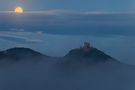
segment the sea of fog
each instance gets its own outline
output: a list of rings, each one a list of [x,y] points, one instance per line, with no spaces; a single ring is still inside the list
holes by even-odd
[[[113,57],[119,60],[119,61],[135,65],[135,55],[134,57],[135,49],[135,18],[135,14],[131,13],[130,14],[126,13],[126,14],[115,13],[111,14],[103,13],[99,14],[80,13],[71,13],[56,11],[47,11],[49,12],[35,13],[26,13],[22,14],[6,13],[0,13],[0,50],[3,50],[14,47],[26,47],[31,48],[47,55],[52,56],[60,57],[63,56],[68,53],[71,49],[78,48],[82,45],[84,41],[87,41],[91,43],[91,45],[103,51]]]

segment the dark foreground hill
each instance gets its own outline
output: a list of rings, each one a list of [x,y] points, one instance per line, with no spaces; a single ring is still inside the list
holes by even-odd
[[[95,48],[91,47],[92,48],[88,51],[84,51],[83,49],[79,48],[71,50],[67,55],[66,54],[64,58],[77,60],[78,61],[82,61],[82,59],[86,59],[88,63],[89,62],[105,62],[111,60],[117,61],[115,59],[101,51]]]
[[[19,47],[15,47],[17,48],[6,49],[8,50],[2,51],[0,53],[0,63],[1,61],[4,62],[17,62],[21,61],[28,62],[33,62],[48,61],[55,64],[53,65],[56,66],[54,65],[59,66],[63,66],[59,68],[69,67],[72,68],[72,66],[78,67],[83,66],[89,66],[101,63],[105,65],[111,66],[114,65],[112,66],[116,65],[115,66],[123,65],[130,66],[125,64],[124,64],[115,59],[107,54],[106,54],[103,52],[93,47],[87,48],[78,48],[70,50],[69,53],[68,53],[63,57],[61,57],[57,58],[48,56],[41,53],[33,50],[29,48]]]
[[[71,59],[71,60],[73,59],[78,61],[84,59],[86,59],[90,61],[97,62],[105,62],[109,60],[116,60],[114,59],[110,56],[99,50],[95,48],[91,48],[91,50],[87,52],[86,53],[83,49],[77,48],[79,49],[74,49],[70,51],[69,52],[68,54],[61,58],[66,59]],[[39,60],[41,59],[52,58],[48,56],[40,53],[31,49],[27,48],[12,48],[4,51],[2,51],[0,53],[0,60],[5,59],[16,60],[31,59],[35,59],[33,60],[37,59]]]
[[[28,48],[22,48],[24,47],[20,48],[16,47],[17,48],[13,48],[3,51],[0,52],[0,60],[12,60],[16,61],[23,60],[38,60],[48,58],[50,58],[46,55],[44,55],[38,52]]]

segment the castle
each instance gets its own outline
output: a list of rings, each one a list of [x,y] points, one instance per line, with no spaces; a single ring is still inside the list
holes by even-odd
[[[85,45],[81,46],[81,49],[85,51],[85,52],[89,52],[91,49],[91,44],[88,42],[84,42],[84,44]]]

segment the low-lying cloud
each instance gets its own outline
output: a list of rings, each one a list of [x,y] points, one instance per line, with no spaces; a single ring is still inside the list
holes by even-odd
[[[131,86],[134,85],[134,77],[135,71],[126,67],[127,66],[123,67],[120,65],[110,64],[106,64],[102,63],[95,65],[90,66],[92,65],[87,66],[83,65],[72,66],[66,67],[66,65],[64,66],[58,63],[59,61],[50,62],[46,62],[46,60],[37,62],[36,62],[29,61],[23,60],[27,62],[20,61],[22,62],[13,63],[9,63],[3,64],[0,62],[0,73],[1,71],[0,78],[0,89],[3,90],[48,90],[52,90],[56,89],[61,90],[92,90],[134,90],[135,87]]]
[[[30,43],[31,44],[36,44],[37,43],[38,44],[43,42],[40,40],[30,40],[18,37],[12,37],[4,36],[0,36],[0,39],[7,40],[7,41],[16,42],[22,44],[28,43],[26,44]]]

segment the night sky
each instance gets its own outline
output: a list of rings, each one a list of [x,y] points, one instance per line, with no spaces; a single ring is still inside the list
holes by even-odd
[[[0,10],[3,11],[10,11],[15,10],[13,9],[17,6],[21,6],[27,11],[42,11],[50,9],[60,9],[76,11],[96,11],[113,12],[120,12],[118,11],[122,12],[133,11],[135,10],[135,4],[134,6],[135,0],[0,0]]]

